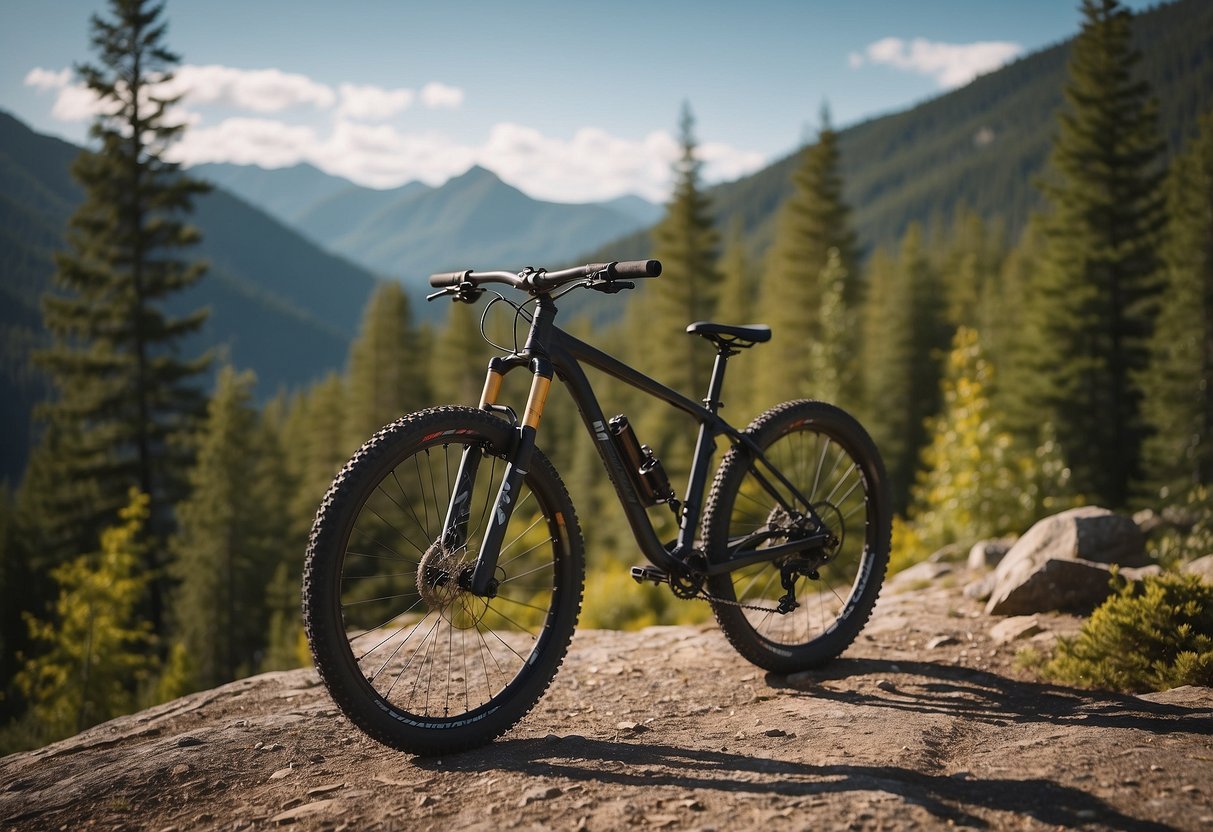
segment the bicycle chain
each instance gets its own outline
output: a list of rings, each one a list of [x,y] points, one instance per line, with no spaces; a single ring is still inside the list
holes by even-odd
[[[754,605],[746,604],[736,601],[717,597],[712,595],[705,590],[701,589],[699,594],[691,596],[685,596],[682,600],[703,600],[713,603],[717,603],[741,608],[756,611],[782,614],[778,608],[770,608]]]

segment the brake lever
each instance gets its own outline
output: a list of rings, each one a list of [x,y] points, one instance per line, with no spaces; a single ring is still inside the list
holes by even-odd
[[[631,281],[613,280],[604,280],[599,282],[590,283],[589,288],[603,293],[614,294],[626,289],[631,289],[635,288],[635,283]]]
[[[426,298],[427,302],[444,296],[451,295],[454,302],[474,303],[483,295],[486,290],[466,281],[454,286],[447,287],[437,292],[429,294]]]

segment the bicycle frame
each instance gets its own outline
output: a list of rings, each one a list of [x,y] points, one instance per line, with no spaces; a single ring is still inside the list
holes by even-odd
[[[704,405],[696,402],[554,326],[556,310],[552,297],[541,294],[524,348],[516,354],[491,359],[480,403],[481,409],[504,410],[497,401],[505,374],[527,366],[533,376],[524,416],[516,426],[516,439],[492,514],[498,521],[489,523],[468,589],[475,594],[491,594],[497,555],[512,508],[512,495],[516,493],[533,455],[537,431],[553,376],[566,385],[608,474],[640,550],[653,565],[673,576],[693,572],[712,576],[802,552],[829,539],[827,532],[761,549],[737,549],[726,561],[694,563],[695,537],[700,520],[705,489],[717,438],[723,436],[745,448],[809,515],[819,529],[825,528],[802,493],[767,460],[751,438],[717,415],[727,359],[737,351],[725,348],[717,352]],[[606,428],[606,417],[582,367],[583,363],[627,384],[691,416],[700,425],[679,522],[678,538],[669,546],[661,542],[626,465]],[[444,527],[444,542],[455,547],[465,541],[468,516],[466,508],[480,458],[479,449],[467,449],[461,461]],[[757,481],[787,510],[794,510],[788,499],[755,466],[751,469]]]

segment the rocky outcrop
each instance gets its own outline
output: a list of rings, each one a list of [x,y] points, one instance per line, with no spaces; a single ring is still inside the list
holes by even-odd
[[[1081,507],[1039,521],[1008,551],[995,570],[986,612],[997,615],[1023,615],[1046,611],[1089,612],[1110,594],[1110,566],[1139,567],[1149,564],[1144,535],[1134,520],[1097,507]]]

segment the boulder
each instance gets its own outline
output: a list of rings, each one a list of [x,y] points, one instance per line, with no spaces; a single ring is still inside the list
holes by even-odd
[[[978,570],[991,569],[997,566],[1006,555],[1015,543],[1016,539],[1011,537],[1006,538],[981,540],[974,544],[969,551],[967,562],[968,568],[974,571]]]
[[[1098,507],[1090,506],[1072,509],[1039,521],[1024,534],[1007,553],[996,570],[1000,578],[1021,568],[1024,563],[1040,564],[1050,559],[1079,560],[1133,567],[1149,565],[1150,561],[1146,551],[1144,535],[1132,519]]]
[[[1018,613],[1042,612],[1067,608],[1052,606],[1023,608],[1024,597],[1040,597],[1040,603],[1047,603],[1045,595],[1040,595],[1042,582],[1036,582],[1027,595],[1016,589],[1031,580],[1034,574],[1051,561],[1083,562],[1094,565],[1116,564],[1127,567],[1147,566],[1150,562],[1145,547],[1145,536],[1132,519],[1098,507],[1081,507],[1043,519],[1031,527],[1011,548],[995,569],[994,587],[986,611],[996,614],[1013,614],[998,612],[1008,603]],[[1062,567],[1053,567],[1053,572],[1042,583],[1052,585],[1064,574],[1092,585],[1098,583],[1098,577],[1082,567],[1067,571]],[[1073,609],[1079,609],[1087,603],[1078,601],[1099,594],[1077,589],[1075,598],[1068,602]],[[1008,602],[1012,595],[1022,600]]]
[[[1111,569],[1107,565],[1084,560],[1064,559],[1048,559],[1034,569],[1012,581],[1001,582],[997,585],[986,606],[986,612],[995,615],[1029,615],[1040,612],[1053,611],[1087,614],[1104,601],[1113,591],[1110,585]]]
[[[1192,574],[1199,575],[1205,583],[1213,584],[1213,555],[1207,555],[1190,562],[1183,566],[1182,571],[1185,574]]]

